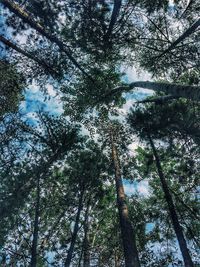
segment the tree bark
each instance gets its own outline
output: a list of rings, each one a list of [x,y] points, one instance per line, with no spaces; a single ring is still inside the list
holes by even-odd
[[[32,19],[30,14],[29,14],[23,9],[15,3],[13,1],[7,0],[0,0],[0,4],[1,3],[17,16],[22,19],[25,23],[29,24],[29,25],[43,36],[53,43],[54,43],[59,47],[61,51],[65,53],[70,60],[74,65],[76,67],[85,75],[91,78],[87,73],[80,65],[72,55],[73,54],[70,48],[60,40],[54,35],[45,30],[42,25],[34,21],[34,19]]]
[[[164,95],[166,96],[161,96],[153,98],[149,98],[139,101],[135,102],[138,104],[143,103],[152,103],[159,104],[163,104],[171,100],[178,99],[178,97],[176,97],[169,95]]]
[[[50,74],[54,77],[59,75],[52,67],[48,65],[45,61],[41,60],[35,56],[26,51],[25,51],[16,45],[14,44],[9,40],[4,37],[5,36],[0,35],[0,42],[1,42],[8,47],[12,49],[26,57],[34,61]]]
[[[116,22],[117,22],[117,18],[118,18],[122,2],[122,0],[114,0],[114,5],[111,17],[110,23],[108,27],[108,29],[104,37],[104,40],[107,41],[108,41],[109,38],[112,33],[114,27]]]
[[[169,212],[174,229],[179,245],[183,258],[185,266],[186,267],[193,267],[194,265],[191,258],[183,232],[181,225],[180,225],[178,217],[173,200],[166,181],[165,178],[160,161],[157,151],[155,147],[152,139],[150,135],[148,134],[149,141],[155,158],[156,165],[157,171],[159,176],[166,201],[168,205]]]
[[[133,228],[133,227],[129,218],[128,211],[123,184],[121,174],[120,165],[118,155],[117,148],[115,144],[112,129],[110,131],[110,136],[112,155],[112,159],[114,164],[115,172],[115,178],[117,197],[117,205],[119,213],[121,231],[123,244],[125,261],[125,266],[128,267],[140,267],[140,265],[137,248],[136,245],[135,234]]]
[[[83,189],[80,193],[78,208],[76,216],[76,218],[75,222],[72,236],[70,245],[67,256],[64,266],[66,267],[70,267],[71,262],[73,254],[76,241],[79,228],[80,215],[83,207],[83,199],[84,191]]]
[[[116,250],[114,250],[114,255],[115,267],[120,267],[120,259],[118,255],[118,251]]]
[[[89,202],[85,213],[84,230],[84,234],[83,251],[83,267],[90,267],[90,248],[89,231],[89,214],[90,204],[90,200]]]
[[[39,227],[39,222],[40,204],[40,176],[38,176],[37,181],[37,189],[36,196],[35,211],[34,228],[33,234],[33,238],[31,250],[31,260],[30,267],[36,267],[37,265],[37,247],[38,243]]]
[[[156,58],[158,58],[162,57],[164,54],[168,53],[172,50],[176,48],[177,45],[193,33],[200,25],[200,19],[198,19],[195,23],[190,26],[181,36],[177,39],[162,53]]]
[[[117,87],[113,89],[107,94],[103,96],[104,100],[106,97],[117,93],[128,92],[135,88],[143,88],[153,90],[159,92],[161,91],[171,95],[177,98],[177,97],[181,97],[197,101],[200,101],[200,86],[194,86],[177,84],[171,83],[143,81],[138,81],[132,83],[127,86],[123,86]]]

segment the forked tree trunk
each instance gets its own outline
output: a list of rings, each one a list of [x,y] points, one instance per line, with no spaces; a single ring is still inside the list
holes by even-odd
[[[76,218],[73,231],[70,245],[67,256],[64,266],[67,267],[69,267],[71,263],[73,254],[76,241],[79,228],[80,217],[83,206],[83,199],[84,191],[83,189],[80,193],[79,200],[78,208],[76,216]]]
[[[36,267],[37,265],[37,248],[38,244],[39,226],[39,222],[40,204],[40,178],[38,175],[37,182],[36,200],[35,205],[35,216],[34,223],[33,238],[31,250],[31,260],[30,267]]]
[[[157,171],[160,179],[165,198],[168,205],[169,212],[173,226],[179,245],[183,258],[185,266],[186,267],[193,267],[194,265],[191,258],[183,232],[181,225],[180,225],[178,217],[173,200],[166,181],[162,168],[158,154],[153,141],[150,135],[148,135],[149,140],[155,159]]]
[[[112,130],[110,132],[110,137],[112,153],[112,159],[114,164],[115,172],[115,178],[117,197],[117,205],[119,213],[120,225],[123,244],[125,262],[125,266],[128,267],[140,267],[138,253],[136,245],[135,234],[133,228],[133,227],[129,218],[128,211],[123,184],[122,180],[120,167],[118,155],[117,148],[114,141],[114,138]]]

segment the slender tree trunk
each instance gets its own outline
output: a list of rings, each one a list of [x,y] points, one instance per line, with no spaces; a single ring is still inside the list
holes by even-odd
[[[118,251],[115,249],[114,253],[115,267],[120,267],[120,259],[118,255]]]
[[[37,247],[38,243],[39,227],[39,222],[40,204],[40,177],[38,174],[37,183],[36,201],[35,206],[35,214],[34,225],[33,238],[31,250],[31,260],[30,267],[37,267]]]
[[[181,97],[197,101],[200,101],[200,86],[195,86],[185,85],[170,83],[159,82],[141,81],[137,81],[132,83],[127,86],[123,86],[117,87],[113,89],[107,94],[102,97],[104,99],[108,96],[112,95],[117,93],[128,92],[135,88],[143,88],[153,90],[157,92],[164,92],[173,96],[177,98],[177,97]]]
[[[114,164],[115,172],[115,178],[117,197],[117,203],[119,214],[121,231],[123,244],[125,261],[125,266],[128,267],[138,267],[140,266],[137,248],[136,245],[135,235],[128,213],[128,208],[126,202],[124,189],[122,180],[120,167],[118,155],[117,148],[115,144],[112,129],[111,129],[110,133],[110,137],[112,153],[112,159]]]
[[[64,266],[66,267],[70,267],[71,262],[73,254],[76,241],[79,228],[80,215],[83,207],[83,199],[84,191],[83,189],[80,193],[79,200],[78,208],[76,216],[76,218],[73,231],[70,245],[67,256]]]
[[[117,19],[119,15],[122,2],[122,0],[114,0],[114,5],[111,17],[110,23],[108,27],[108,29],[104,37],[104,40],[107,41],[108,41],[109,38],[112,33],[114,27],[117,21]]]
[[[16,45],[6,38],[4,36],[0,35],[0,42],[1,42],[8,47],[12,49],[26,57],[34,61],[50,74],[54,77],[60,75],[54,69],[43,60],[41,60],[35,56],[26,51],[25,51]]]
[[[74,65],[74,66],[78,68],[82,73],[90,78],[90,77],[87,73],[80,65],[73,56],[72,54],[73,54],[71,50],[67,45],[63,43],[63,41],[58,39],[55,35],[50,33],[44,29],[42,25],[38,23],[33,19],[32,18],[30,14],[29,14],[23,9],[13,1],[7,0],[0,0],[0,4],[1,3],[17,16],[22,19],[25,23],[29,24],[29,25],[43,36],[53,43],[54,43],[59,47],[61,51],[65,53],[69,59]]]
[[[81,267],[81,263],[83,254],[83,247],[82,245],[80,256],[79,255],[78,267]]]
[[[168,207],[171,219],[174,229],[176,235],[178,240],[179,245],[184,261],[185,267],[192,267],[194,266],[188,250],[186,241],[183,232],[181,225],[180,225],[178,217],[173,200],[166,181],[163,172],[159,157],[157,151],[155,147],[152,139],[150,135],[148,135],[149,140],[155,159],[157,170],[162,186],[162,187]]]
[[[84,229],[84,234],[83,251],[83,267],[90,267],[90,248],[89,231],[89,214],[90,204],[90,200],[89,200],[85,214]]]
[[[168,53],[172,50],[176,48],[177,45],[193,33],[200,25],[200,19],[198,19],[195,23],[190,26],[181,36],[177,39],[162,53],[156,58],[158,58],[162,57],[164,54]]]

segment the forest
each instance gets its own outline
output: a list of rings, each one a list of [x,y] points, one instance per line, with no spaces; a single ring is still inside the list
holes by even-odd
[[[0,0],[0,207],[0,267],[186,267],[200,267],[200,92],[200,0]]]

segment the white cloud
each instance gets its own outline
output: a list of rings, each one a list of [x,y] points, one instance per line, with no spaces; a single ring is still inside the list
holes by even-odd
[[[135,184],[130,183],[128,184],[124,184],[124,188],[126,195],[130,196],[136,193],[136,191]]]
[[[129,68],[122,67],[122,72],[123,70],[126,74],[127,78],[129,82],[132,82],[140,80],[144,81],[147,80],[152,80],[151,75],[151,74],[146,71],[142,70],[139,71],[138,68],[132,67],[127,67]]]
[[[137,188],[138,192],[141,194],[145,196],[148,196],[150,194],[149,185],[149,184],[147,180],[142,180],[144,181],[139,182]]]
[[[127,181],[129,180],[123,180],[124,189],[126,194],[129,196],[130,196],[136,193],[140,193],[139,194],[144,196],[145,197],[149,196],[150,192],[149,184],[147,180],[144,180],[139,182],[135,182],[131,183]]]
[[[134,156],[135,155],[135,151],[138,147],[139,145],[139,141],[136,137],[134,141],[134,142],[129,145],[128,144],[129,154],[130,156]]]
[[[53,97],[57,96],[56,95],[56,92],[51,84],[47,84],[46,86],[48,94]]]

